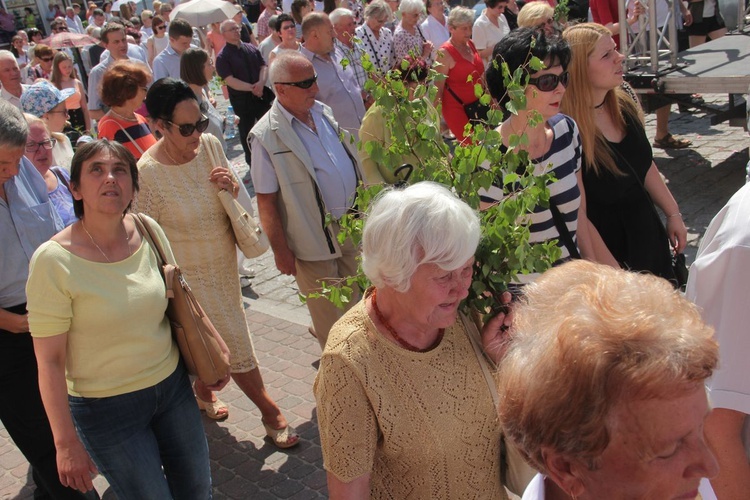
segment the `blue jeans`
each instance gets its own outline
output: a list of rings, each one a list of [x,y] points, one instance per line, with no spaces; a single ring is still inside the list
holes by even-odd
[[[117,396],[101,398],[86,398],[69,396],[70,409],[78,434],[95,464],[114,490],[119,500],[177,499],[204,500],[211,498],[211,483],[208,447],[199,411],[195,402],[186,371],[181,362],[171,375],[154,386],[141,390]]]

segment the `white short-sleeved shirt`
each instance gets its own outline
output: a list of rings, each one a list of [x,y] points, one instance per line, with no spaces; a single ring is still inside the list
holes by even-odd
[[[473,26],[472,39],[477,50],[482,51],[488,47],[492,47],[496,44],[510,32],[510,28],[504,15],[501,14],[498,19],[498,26],[495,26],[486,15],[486,8],[475,22]],[[489,65],[490,56],[483,59],[486,68]]]
[[[685,295],[700,308],[705,322],[715,328],[715,336],[719,344],[719,365],[707,383],[711,405],[715,408],[726,408],[750,415],[750,333],[747,326],[750,322],[750,310],[747,299],[750,288],[750,226],[747,221],[750,210],[750,185],[746,184],[730,200],[714,218],[708,228],[700,245],[696,259],[691,269]],[[742,435],[746,451],[750,458],[750,417],[746,417]]]
[[[355,170],[352,166],[352,161],[340,139],[337,131],[323,115],[323,105],[317,100],[310,111],[315,123],[317,133],[312,131],[308,126],[296,118],[279,104],[280,110],[302,142],[309,155],[313,159],[316,178],[325,205],[335,218],[342,217],[351,204],[351,198],[356,189],[357,179]],[[278,179],[272,163],[267,151],[262,146],[257,138],[253,137],[251,145],[253,152],[251,170],[251,176],[256,193],[267,194],[279,192]]]

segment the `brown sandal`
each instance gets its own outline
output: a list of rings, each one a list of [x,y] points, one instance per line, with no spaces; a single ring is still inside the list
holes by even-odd
[[[685,139],[680,138],[676,138],[669,133],[662,138],[654,140],[653,145],[655,147],[663,149],[682,149],[687,148],[692,145],[692,141]]]

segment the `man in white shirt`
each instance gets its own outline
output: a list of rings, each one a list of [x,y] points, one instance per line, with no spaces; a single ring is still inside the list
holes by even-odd
[[[75,9],[71,6],[66,8],[66,12],[65,21],[69,31],[76,33],[83,34],[84,32],[81,19],[75,14]]]
[[[2,88],[0,91],[0,97],[21,110],[20,97],[27,86],[21,83],[21,72],[15,57],[9,50],[0,50],[0,83],[2,83]]]
[[[109,22],[101,32],[101,40],[102,44],[109,52],[109,57],[105,59],[103,56],[100,63],[92,69],[89,76],[88,89],[88,106],[90,115],[92,119],[100,119],[105,113],[100,97],[99,88],[99,84],[104,73],[112,62],[120,60],[128,60],[128,50],[129,44],[127,43],[125,29],[122,25]]]
[[[276,266],[282,274],[294,275],[301,294],[320,290],[320,280],[332,281],[356,274],[358,250],[349,239],[340,244],[336,238],[340,228],[336,220],[353,208],[357,184],[363,180],[356,149],[350,142],[349,134],[338,126],[327,106],[315,100],[317,75],[312,63],[299,52],[285,51],[278,55],[272,64],[271,75],[277,97],[268,113],[259,120],[250,133],[253,149],[251,174],[256,193],[261,222],[273,249]],[[319,343],[324,348],[331,327],[345,312],[325,299],[308,299],[307,304]],[[349,305],[358,302],[355,296]]]
[[[700,490],[704,500],[746,498],[750,489],[750,388],[750,308],[747,303],[750,286],[750,184],[746,184],[730,200],[711,222],[701,242],[695,262],[691,267],[685,295],[699,307],[704,321],[715,328],[715,337],[719,344],[720,365],[706,383],[713,412],[705,420],[705,437],[716,456],[720,471],[711,481],[714,492]]]

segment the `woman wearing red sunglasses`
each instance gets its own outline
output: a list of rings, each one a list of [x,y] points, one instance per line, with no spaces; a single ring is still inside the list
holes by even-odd
[[[560,112],[560,105],[569,80],[567,68],[571,55],[569,45],[558,36],[549,36],[532,28],[521,28],[512,32],[495,46],[492,61],[486,72],[486,83],[493,97],[503,106],[510,100],[503,79],[501,64],[506,63],[512,75],[518,68],[524,68],[528,76],[528,84],[525,89],[526,108],[510,115],[497,127],[506,147],[512,136],[526,135],[529,140],[516,148],[515,152],[525,154],[534,166],[534,175],[553,173],[556,180],[547,184],[550,194],[549,207],[536,206],[529,218],[530,242],[540,243],[555,239],[562,252],[560,260],[556,264],[572,258],[583,258],[617,266],[615,261],[586,215],[586,200],[581,173],[582,147],[577,125],[572,119]],[[482,201],[489,204],[501,200],[509,189],[499,183],[482,193]],[[531,54],[544,62],[544,68],[534,72],[527,66]],[[537,274],[519,275],[519,283],[528,283],[536,278]]]

